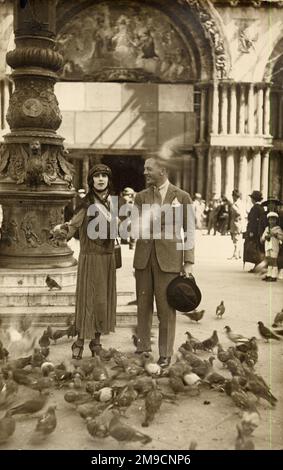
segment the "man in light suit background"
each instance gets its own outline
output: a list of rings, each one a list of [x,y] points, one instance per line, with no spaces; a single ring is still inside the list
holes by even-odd
[[[168,179],[167,162],[157,157],[145,160],[144,173],[148,188],[136,194],[135,205],[141,217],[145,205],[155,204],[160,207],[164,206],[172,210],[182,207],[181,223],[176,224],[176,220],[173,217],[173,238],[165,239],[166,228],[166,218],[163,211],[160,216],[160,232],[152,230],[154,226],[151,222],[150,236],[146,239],[139,237],[136,244],[134,263],[136,282],[137,304],[138,308],[137,313],[137,353],[151,351],[150,338],[153,310],[153,300],[155,296],[159,326],[159,356],[158,364],[162,367],[166,367],[170,364],[175,338],[176,310],[168,304],[166,292],[169,283],[181,273],[186,277],[192,276],[192,266],[194,262],[194,216],[191,198],[189,194],[170,183]],[[184,235],[182,244],[182,230]]]

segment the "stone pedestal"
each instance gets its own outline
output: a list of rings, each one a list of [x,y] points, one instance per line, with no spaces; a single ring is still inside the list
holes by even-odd
[[[63,139],[56,132],[61,123],[61,116],[54,90],[58,70],[62,67],[63,61],[55,46],[56,24],[56,2],[52,0],[44,1],[34,0],[21,9],[20,2],[14,1],[14,28],[16,48],[7,54],[7,62],[13,69],[12,77],[15,87],[10,100],[6,118],[10,128],[10,133],[4,136],[4,142],[0,147],[0,203],[3,209],[3,218],[0,245],[0,319],[14,318],[26,314],[31,314],[36,322],[43,323],[48,320],[60,323],[60,318],[74,312],[74,302],[76,267],[76,262],[63,234],[53,235],[52,231],[55,226],[64,222],[64,208],[73,197],[72,182],[73,169],[66,159],[67,152],[63,146]],[[45,282],[47,272],[62,285],[62,291],[49,292]]]

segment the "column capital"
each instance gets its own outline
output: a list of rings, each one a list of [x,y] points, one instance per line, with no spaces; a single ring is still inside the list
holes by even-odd
[[[270,147],[266,148],[262,148],[262,154],[265,158],[265,156],[269,156],[270,152],[272,148]]]
[[[238,147],[240,153],[240,157],[245,156],[247,155],[250,149],[250,147]]]
[[[200,146],[194,146],[194,149],[198,158],[204,157],[206,149],[206,147]]]

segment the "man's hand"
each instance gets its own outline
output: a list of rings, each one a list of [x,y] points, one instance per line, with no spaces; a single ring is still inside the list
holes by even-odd
[[[183,277],[188,278],[193,276],[192,271],[193,271],[192,266],[193,268],[193,264],[189,262],[185,262],[182,269],[181,274]]]

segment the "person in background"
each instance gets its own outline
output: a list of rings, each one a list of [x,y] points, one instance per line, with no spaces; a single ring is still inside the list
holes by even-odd
[[[203,227],[204,218],[205,204],[203,200],[202,199],[202,195],[199,193],[195,193],[193,204],[194,214],[195,212],[195,217],[196,229],[201,230]]]
[[[215,194],[210,201],[209,201],[206,212],[207,212],[207,235],[210,235],[211,230],[213,230],[213,235],[216,235],[217,229],[217,211],[220,204],[220,202],[218,198],[217,198]]]
[[[233,202],[230,206],[230,232],[232,240],[234,247],[233,256],[229,259],[241,259],[241,236],[243,229],[244,218],[245,218],[242,202],[240,198],[240,192],[235,188],[232,192],[232,196]]]
[[[220,204],[216,210],[217,228],[221,235],[223,236],[227,234],[228,232],[229,225],[229,221],[230,205],[228,199],[224,196],[222,195],[220,200]]]
[[[262,279],[268,282],[276,282],[278,274],[278,263],[277,263],[280,247],[283,241],[283,231],[279,225],[279,215],[275,212],[269,212],[267,215],[268,225],[265,229],[263,233],[261,238],[261,242],[264,243],[265,252],[267,264],[267,275]]]
[[[248,214],[248,221],[246,230],[245,235],[245,239],[249,240],[254,242],[256,251],[259,253],[259,259],[262,252],[264,251],[260,239],[262,232],[260,229],[260,222],[264,215],[264,209],[261,203],[262,199],[262,194],[259,190],[254,190],[249,196],[251,199],[252,206]],[[257,263],[256,262],[254,266],[249,272],[255,273]]]
[[[134,189],[130,187],[125,187],[122,192],[119,203],[120,207],[122,206],[120,205],[126,205],[125,209],[128,215],[129,220],[129,224],[128,228],[130,234],[131,231],[130,222],[130,219],[135,197],[135,193]],[[134,250],[135,246],[135,239],[131,237],[126,238],[128,239],[122,239],[122,243],[127,243],[129,244],[129,248],[130,250]],[[121,220],[123,220],[123,217],[121,217]]]

